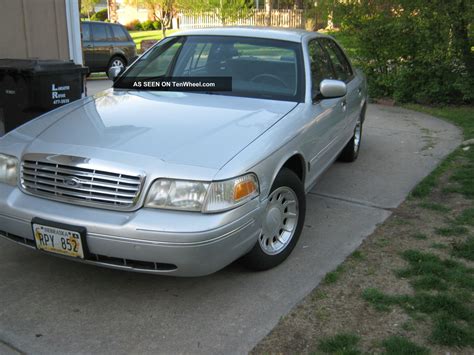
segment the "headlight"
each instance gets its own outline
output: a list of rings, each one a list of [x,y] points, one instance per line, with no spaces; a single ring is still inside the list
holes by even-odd
[[[145,203],[145,207],[180,210],[208,212],[217,212],[227,210],[239,206],[253,198],[259,194],[258,182],[256,176],[252,174],[250,174],[228,180],[210,183],[209,182],[189,181],[166,179],[159,179],[153,183],[148,193]]]
[[[14,157],[0,154],[0,183],[4,183],[15,186],[17,184],[18,176],[18,159]]]
[[[148,193],[145,205],[147,207],[170,209],[175,209],[191,211],[201,211],[209,185],[209,183],[198,182],[177,180],[159,179],[153,183]]]

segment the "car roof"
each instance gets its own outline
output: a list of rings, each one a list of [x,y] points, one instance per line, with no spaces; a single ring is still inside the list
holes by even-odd
[[[115,25],[124,26],[118,23],[114,23],[99,21],[82,21],[79,23],[84,24],[82,23],[95,24],[100,24],[111,25]]]
[[[307,36],[316,37],[329,37],[329,36],[316,32],[308,31],[301,29],[280,28],[274,27],[241,26],[237,26],[235,27],[215,27],[187,30],[180,30],[180,31],[170,35],[170,37],[177,36],[207,35],[224,36],[236,36],[282,40],[294,42],[302,42],[303,38]]]

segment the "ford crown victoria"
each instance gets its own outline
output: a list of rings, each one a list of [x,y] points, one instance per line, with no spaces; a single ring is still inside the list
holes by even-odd
[[[166,38],[145,53],[127,69],[112,68],[110,76],[118,76],[115,87],[56,109],[16,129],[0,139],[0,236],[45,253],[87,263],[120,269],[179,276],[197,276],[212,273],[239,259],[252,269],[265,270],[282,263],[294,249],[303,228],[306,206],[305,194],[316,184],[318,177],[337,159],[348,162],[354,161],[358,156],[367,101],[367,90],[365,76],[353,66],[340,46],[329,36],[307,31],[260,28],[229,27],[183,31]],[[165,77],[232,77],[232,91],[170,92],[119,88],[117,83],[128,78],[158,78]]]

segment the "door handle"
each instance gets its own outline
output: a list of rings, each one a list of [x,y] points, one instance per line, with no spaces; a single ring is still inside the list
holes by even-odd
[[[86,48],[92,48],[92,45],[88,44],[90,45],[86,45]]]
[[[357,91],[358,91],[358,95],[361,96],[362,94],[362,89],[359,87]]]
[[[341,104],[342,110],[345,111],[346,111],[347,105],[347,103],[345,99],[341,102]]]

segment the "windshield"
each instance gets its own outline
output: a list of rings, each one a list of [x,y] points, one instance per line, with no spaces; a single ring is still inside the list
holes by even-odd
[[[303,80],[301,48],[298,43],[277,40],[228,36],[181,36],[166,39],[143,56],[122,76],[121,80],[126,80],[167,77],[232,77],[232,91],[213,92],[217,94],[295,101],[301,101],[303,92]]]

